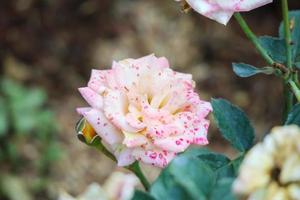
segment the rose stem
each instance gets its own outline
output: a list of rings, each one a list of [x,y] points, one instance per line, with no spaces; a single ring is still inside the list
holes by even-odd
[[[147,179],[144,175],[139,165],[139,162],[135,161],[137,162],[135,162],[131,165],[127,167],[126,168],[134,173],[140,180],[144,187],[146,191],[148,191],[150,187],[150,184]]]
[[[252,31],[246,22],[243,18],[240,13],[235,13],[234,16],[237,21],[242,29],[243,31],[251,42],[253,43],[257,50],[260,54],[265,60],[268,64],[274,67],[277,63],[268,55],[267,51],[263,48],[259,42],[258,38],[256,36]],[[283,116],[283,120],[284,122],[293,105],[293,95],[288,86],[286,81],[284,81],[284,103]]]

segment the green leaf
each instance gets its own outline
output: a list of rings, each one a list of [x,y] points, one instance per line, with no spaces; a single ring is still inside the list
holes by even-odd
[[[196,199],[206,199],[205,197],[208,195],[215,182],[216,177],[214,173],[211,168],[202,161],[196,157],[182,155],[175,158],[169,166],[163,171],[159,177],[154,183],[151,188],[150,192],[157,200],[164,199]]]
[[[300,126],[300,104],[298,104],[294,106],[288,115],[287,119],[285,123],[285,125],[295,124],[299,126]]]
[[[132,199],[130,200],[155,200],[150,194],[137,190],[136,190]]]
[[[296,62],[295,64],[296,68],[300,69],[300,62]]]
[[[198,158],[201,160],[211,168],[215,173],[217,177],[217,178],[222,177],[233,177],[235,173],[234,174],[234,169],[232,165],[231,164],[231,160],[225,156],[224,155],[211,152],[208,153],[199,155]]]
[[[152,186],[151,185],[150,194],[157,200],[177,200],[188,199],[193,200],[195,199],[181,184],[177,182],[173,175],[166,169],[160,174],[160,175],[158,179],[154,182]],[[204,197],[203,195],[200,196]]]
[[[192,147],[185,152],[179,155],[170,163],[168,167],[163,170],[160,175],[150,188],[150,194],[157,200],[178,200],[184,199],[195,200],[213,200],[222,199],[223,194],[225,200],[233,200],[233,196],[231,190],[231,185],[232,181],[235,176],[234,165],[235,160],[232,161],[222,154],[215,153],[203,148],[198,148]]]
[[[259,37],[259,41],[263,48],[267,51],[271,58],[277,62],[281,63],[285,63],[286,61],[286,51],[285,40],[280,38],[273,37],[267,36],[261,36],[263,37]]]
[[[254,142],[255,135],[254,134],[254,130],[249,120],[244,112],[240,109],[229,102],[223,99],[212,99],[213,115],[220,130],[224,138],[228,140],[236,149],[242,152],[249,150],[252,146]]]
[[[234,73],[240,77],[249,77],[259,73],[261,73],[269,75],[274,73],[274,68],[270,67],[257,68],[251,65],[242,63],[233,63],[232,65]]]
[[[182,184],[181,185],[185,186],[188,191],[196,197],[203,194],[208,195],[210,191],[210,187],[211,189],[214,184],[216,178],[212,170],[209,165],[208,165],[200,159],[191,157],[179,157],[173,161],[172,165],[170,165],[169,169],[171,173],[171,174],[176,175],[175,177],[178,182]],[[195,172],[197,172],[197,175],[195,175]]]
[[[212,200],[236,200],[236,199],[232,193],[233,192],[228,192],[231,191],[233,181],[235,180],[231,178],[224,178],[220,180],[219,180],[213,190],[209,199]]]
[[[233,167],[235,175],[236,176],[238,175],[240,166],[243,160],[244,160],[245,154],[243,154],[239,156],[238,157],[231,161],[231,163]]]
[[[9,124],[8,123],[8,118],[7,105],[5,105],[5,101],[1,96],[0,99],[0,137],[4,136],[7,132]]]
[[[224,155],[212,152],[209,149],[192,147],[188,149],[181,155],[187,156],[196,157],[203,161],[206,164],[216,173],[217,177],[233,177],[236,175],[235,168],[234,164],[235,160],[232,161]]]
[[[296,10],[294,11],[290,11],[289,13],[289,17],[292,22],[293,26],[291,32],[291,37],[293,45],[292,46],[292,52],[293,62],[299,62],[300,60],[300,10]],[[279,31],[280,38],[284,38],[284,28],[283,23],[281,23]]]

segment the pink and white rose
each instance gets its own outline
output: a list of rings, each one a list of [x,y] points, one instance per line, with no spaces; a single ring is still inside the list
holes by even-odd
[[[176,72],[169,68],[169,64],[167,59],[163,57],[158,58],[153,55],[151,55],[137,59],[127,59],[117,62],[113,62],[112,69],[106,70],[93,70],[87,87],[79,88],[79,91],[91,107],[79,108],[77,110],[91,125],[102,139],[103,144],[114,154],[118,161],[118,166],[127,166],[138,160],[159,167],[164,167],[174,158],[177,153],[182,152],[191,144],[202,145],[208,144],[207,133],[209,122],[206,118],[209,113],[212,109],[209,102],[202,101],[194,90],[195,85],[192,79],[192,75]]]
[[[175,0],[178,1],[183,1],[187,3],[189,5],[196,11],[201,14],[222,24],[226,25],[234,13],[237,12],[249,11],[267,4],[271,3],[273,0]]]

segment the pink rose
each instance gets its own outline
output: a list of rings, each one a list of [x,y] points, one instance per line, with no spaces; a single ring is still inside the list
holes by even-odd
[[[178,1],[184,1],[188,4],[195,10],[199,13],[222,24],[226,25],[227,23],[235,12],[249,11],[253,9],[257,8],[272,2],[274,0],[175,0]]]
[[[176,72],[169,68],[168,60],[164,57],[158,58],[152,55],[136,59],[128,59],[113,63],[112,69],[108,70],[93,70],[90,80],[87,87],[79,88],[79,91],[90,106],[86,108],[78,108],[78,113],[82,115],[91,125],[102,139],[105,146],[114,154],[118,161],[118,166],[127,166],[131,164],[136,160],[159,167],[165,167],[176,154],[184,151],[190,144],[204,145],[208,144],[207,133],[209,122],[206,117],[212,109],[210,103],[200,100],[198,94],[194,92],[194,83],[192,79],[192,75]]]

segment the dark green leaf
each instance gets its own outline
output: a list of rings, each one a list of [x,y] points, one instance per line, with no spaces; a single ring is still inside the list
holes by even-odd
[[[295,124],[299,126],[300,126],[300,104],[298,104],[294,106],[288,115],[287,119],[285,123],[285,125]]]
[[[196,157],[192,157],[189,155],[181,155],[176,158],[173,161],[161,174],[157,180],[156,180],[151,188],[150,192],[157,200],[164,199],[202,199],[206,199],[205,197],[208,195],[215,182],[216,177],[211,168],[198,158]]]
[[[212,200],[236,200],[236,199],[232,193],[231,190],[234,179],[230,178],[224,178],[220,180],[219,180],[213,190],[209,199]]]
[[[187,157],[185,157],[181,156],[174,160],[172,164],[169,168],[170,172],[170,173],[174,175],[176,180],[184,186],[185,186],[188,191],[196,197],[203,194],[208,195],[210,191],[210,187],[211,189],[214,184],[216,178],[212,170],[209,165],[197,158]],[[195,175],[195,172],[197,172],[197,175]]]
[[[234,73],[240,77],[249,77],[259,73],[267,74],[267,75],[275,73],[274,72],[274,68],[270,67],[257,68],[251,65],[242,63],[233,63],[232,65]]]
[[[263,36],[258,38],[260,43],[266,51],[267,51],[271,58],[277,62],[281,63],[285,63],[286,61],[286,52],[285,41],[284,39],[267,36]]]
[[[9,125],[8,122],[8,118],[7,113],[8,115],[7,109],[7,105],[5,105],[5,103],[4,99],[0,97],[0,137],[5,135],[7,133],[8,125]]]
[[[233,164],[234,161],[232,161],[224,155],[212,152],[209,149],[192,147],[187,150],[181,155],[187,156],[196,157],[203,161],[206,164],[216,173],[217,177],[231,177],[235,176],[235,170]]]
[[[189,147],[185,152],[181,154],[181,155],[193,157],[196,157],[200,155],[206,154],[210,154],[211,152],[211,151],[205,148],[193,147]]]
[[[217,178],[222,177],[233,177],[235,173],[234,174],[234,169],[231,163],[230,159],[225,156],[224,155],[211,152],[210,153],[199,155],[198,158],[200,159],[208,165],[215,173],[217,177]]]
[[[295,65],[299,70],[300,68],[300,62],[296,62]]]
[[[213,112],[214,118],[224,138],[228,140],[235,148],[242,152],[249,150],[252,146],[254,141],[255,134],[254,136],[254,130],[249,120],[244,112],[240,109],[229,102],[223,99],[213,99],[212,102]]]
[[[292,41],[292,52],[293,62],[299,62],[300,60],[300,10],[296,10],[294,11],[290,11],[289,13],[289,17],[292,23],[291,37]],[[281,23],[279,31],[280,38],[284,38],[284,30],[283,23]]]
[[[169,169],[165,169],[160,175],[158,179],[154,182],[152,186],[151,185],[150,194],[157,200],[174,200],[172,199],[179,200],[186,199],[195,200],[195,199],[181,184],[177,182],[173,175],[167,170]]]
[[[231,161],[226,156],[216,153],[215,153],[203,148],[190,148],[186,151],[178,156],[170,163],[168,167],[164,169],[158,178],[151,187],[150,192],[153,197],[157,200],[189,199],[190,200],[208,200],[212,199],[215,200],[219,199],[232,200],[231,184],[234,177],[235,177],[234,164],[236,160]]]
[[[235,177],[236,175],[237,177],[239,170],[239,168],[244,158],[245,154],[243,154],[239,156],[235,159],[231,161],[231,164],[234,170]]]
[[[132,199],[133,200],[155,200],[150,194],[137,190],[136,190]]]

